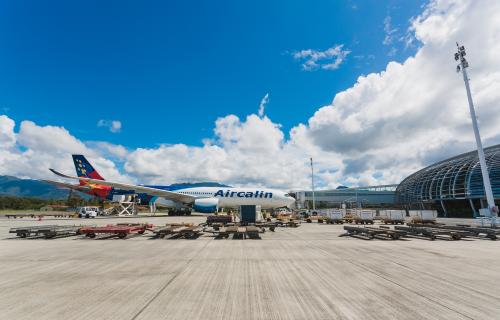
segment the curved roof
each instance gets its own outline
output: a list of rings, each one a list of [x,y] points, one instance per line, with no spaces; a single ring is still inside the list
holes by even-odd
[[[484,198],[484,190],[477,151],[471,151],[439,162],[429,166],[411,175],[403,180],[396,189],[396,198],[398,203],[412,203],[426,201]],[[500,198],[500,144],[484,149],[486,161],[488,167],[493,193],[495,198]]]

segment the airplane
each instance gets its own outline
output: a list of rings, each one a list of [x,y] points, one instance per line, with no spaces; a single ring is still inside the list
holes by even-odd
[[[64,187],[75,189],[84,192],[104,198],[108,198],[114,194],[138,194],[141,198],[145,197],[149,198],[149,202],[173,209],[172,211],[178,211],[188,207],[200,213],[215,213],[220,208],[236,208],[241,205],[258,205],[263,209],[272,209],[292,206],[295,200],[289,193],[275,189],[259,188],[236,188],[224,186],[208,187],[191,187],[174,189],[170,186],[153,186],[137,185],[107,181],[96,171],[83,155],[73,155],[77,176],[72,176],[61,173],[53,169],[49,169],[55,174],[64,178],[76,180],[80,182],[79,186],[47,180],[44,181]]]

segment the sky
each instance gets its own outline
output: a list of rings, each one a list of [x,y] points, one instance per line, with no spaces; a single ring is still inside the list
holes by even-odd
[[[47,168],[52,167],[72,172],[71,153],[84,153],[108,179],[132,182],[168,184],[178,182],[215,181],[236,185],[261,185],[291,189],[308,188],[310,179],[308,160],[313,157],[317,166],[316,178],[319,188],[398,183],[406,176],[428,164],[475,148],[463,83],[455,71],[455,41],[461,41],[468,49],[471,83],[485,145],[500,143],[497,106],[500,99],[499,64],[493,53],[499,48],[500,4],[492,0],[366,1],[178,1],[89,1],[82,3],[67,1],[6,1],[0,2],[0,173],[29,178],[53,178]]]

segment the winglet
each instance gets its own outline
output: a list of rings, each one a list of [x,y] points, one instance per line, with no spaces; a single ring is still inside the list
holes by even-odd
[[[78,177],[74,177],[67,175],[61,173],[51,168],[49,168],[50,171],[59,176],[62,177],[66,178],[79,180],[79,178]]]

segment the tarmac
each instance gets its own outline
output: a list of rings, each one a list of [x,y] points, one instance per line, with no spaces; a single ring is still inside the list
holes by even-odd
[[[0,219],[0,319],[284,319],[500,319],[500,242],[488,240],[432,241],[416,239],[394,241],[377,239],[368,241],[338,236],[344,232],[341,225],[302,224],[299,228],[282,228],[262,234],[262,240],[215,239],[208,235],[192,240],[180,239],[174,240],[152,239],[146,235],[126,238],[91,239],[80,236],[54,239],[20,239],[8,233],[10,227],[39,224],[100,224],[123,222],[147,222],[159,225],[169,222],[203,222],[204,217],[165,217],[159,218],[91,219],[65,219],[37,221],[33,219]]]

